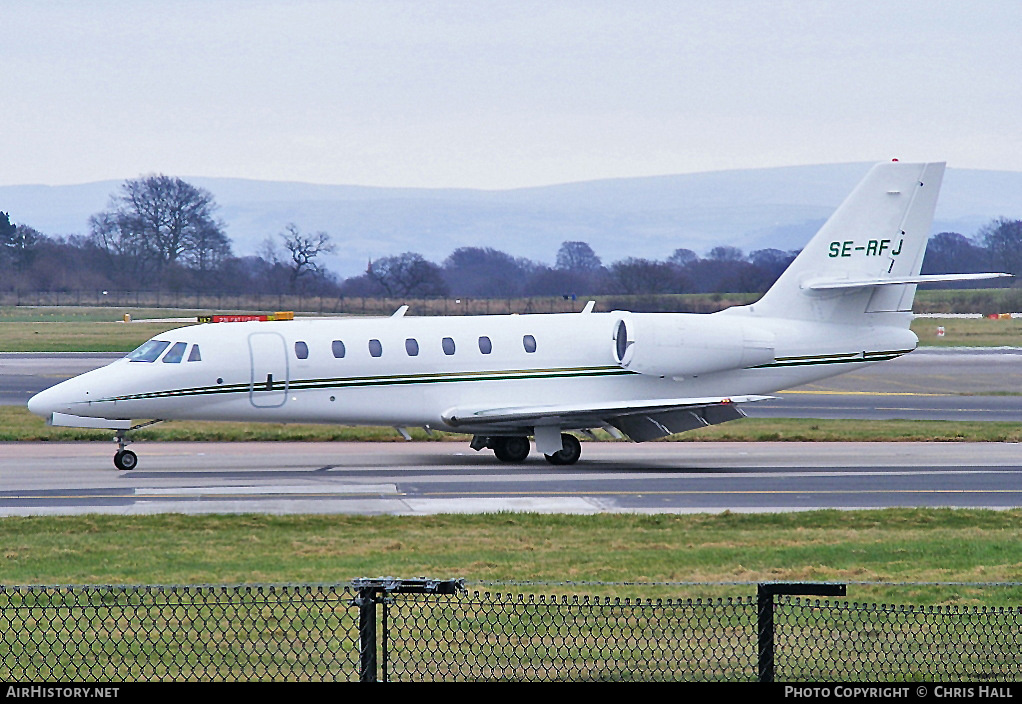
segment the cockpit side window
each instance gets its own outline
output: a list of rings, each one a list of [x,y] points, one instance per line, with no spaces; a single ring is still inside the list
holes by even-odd
[[[188,357],[188,362],[196,362],[201,361],[201,355],[200,350],[198,344],[192,345],[192,347]]]
[[[165,350],[170,346],[171,342],[152,339],[146,342],[127,355],[128,360],[134,362],[145,362],[150,363],[156,361]]]
[[[179,363],[183,360],[185,351],[187,347],[187,343],[183,342],[176,342],[162,359],[162,363]]]

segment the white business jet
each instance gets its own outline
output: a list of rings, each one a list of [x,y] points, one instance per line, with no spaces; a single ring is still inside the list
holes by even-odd
[[[912,352],[919,341],[909,329],[915,286],[924,282],[987,278],[1006,274],[919,275],[944,168],[944,163],[889,163],[876,165],[758,303],[709,314],[594,312],[592,302],[579,314],[412,317],[403,308],[389,318],[308,320],[200,324],[162,333],[119,360],[35,394],[27,406],[54,426],[116,429],[118,470],[134,469],[138,457],[125,447],[125,433],[138,427],[132,419],[298,422],[395,426],[406,437],[408,427],[471,434],[473,449],[489,448],[503,462],[524,462],[534,444],[552,465],[574,464],[582,451],[574,431],[602,430],[640,442],[744,417],[741,404],[770,397],[765,395]]]

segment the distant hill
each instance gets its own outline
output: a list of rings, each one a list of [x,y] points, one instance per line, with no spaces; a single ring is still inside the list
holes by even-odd
[[[652,177],[603,180],[508,190],[382,188],[181,176],[213,192],[237,254],[254,254],[267,236],[274,236],[292,221],[305,232],[329,232],[339,248],[327,265],[342,278],[362,272],[368,259],[414,251],[438,263],[460,246],[488,246],[552,265],[561,241],[586,240],[606,264],[631,256],[663,260],[679,247],[701,254],[722,243],[750,252],[762,248],[800,249],[870,167],[864,163],[726,171]],[[1022,173],[947,169],[933,232],[954,231],[970,236],[994,217],[1022,218]],[[106,181],[70,186],[0,186],[0,211],[9,212],[12,222],[27,224],[49,235],[85,234],[89,216],[106,208],[121,181]]]

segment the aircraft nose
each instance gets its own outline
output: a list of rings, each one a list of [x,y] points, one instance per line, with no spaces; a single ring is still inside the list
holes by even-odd
[[[48,418],[55,412],[60,412],[66,410],[66,406],[64,389],[59,388],[62,384],[57,385],[44,390],[32,396],[27,403],[27,407],[30,412],[36,415]]]
[[[52,414],[52,405],[48,400],[51,394],[46,393],[50,390],[48,389],[34,395],[28,400],[27,405],[28,410],[33,414],[46,417]]]

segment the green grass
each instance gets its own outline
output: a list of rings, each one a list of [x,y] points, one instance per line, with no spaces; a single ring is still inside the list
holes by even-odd
[[[36,517],[0,519],[0,581],[6,584],[336,583],[367,576],[464,578],[470,581],[603,582],[616,584],[615,592],[647,596],[649,591],[622,583],[711,583],[683,590],[698,595],[718,590],[712,584],[740,582],[736,591],[753,594],[751,583],[763,581],[838,581],[858,584],[849,597],[873,591],[881,598],[898,593],[900,601],[951,604],[1003,604],[1022,599],[1022,586],[986,589],[967,584],[984,582],[1017,583],[1022,577],[1022,511],[891,509],[871,511],[692,515],[585,515],[495,514],[423,517],[211,515]]]
[[[916,318],[910,328],[918,335],[920,347],[1022,347],[1022,319],[958,318]],[[938,328],[943,328],[944,334],[938,336]]]

